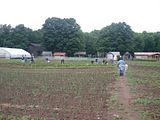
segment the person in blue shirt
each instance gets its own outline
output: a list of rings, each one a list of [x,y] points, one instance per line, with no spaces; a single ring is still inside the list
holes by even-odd
[[[117,63],[117,65],[119,73],[120,76],[124,76],[125,68],[125,62],[121,57]]]

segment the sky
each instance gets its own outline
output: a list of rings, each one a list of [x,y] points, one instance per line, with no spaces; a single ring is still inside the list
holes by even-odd
[[[145,31],[150,32],[156,32],[160,31],[160,0],[0,0],[0,24],[5,24],[9,25],[9,24],[13,27],[20,24],[24,24],[25,26],[30,28],[33,30],[41,29],[47,18],[55,17],[62,18],[74,18],[79,25],[80,25],[83,32],[90,32],[94,30],[99,30],[107,26],[111,25],[111,23],[125,22],[130,25],[132,30],[136,32],[141,32]]]

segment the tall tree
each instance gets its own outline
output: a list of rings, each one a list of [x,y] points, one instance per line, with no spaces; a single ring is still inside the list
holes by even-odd
[[[153,35],[155,43],[154,51],[158,51],[156,52],[160,51],[160,32],[155,32],[157,33],[153,33]]]
[[[100,50],[105,52],[114,51],[120,51],[121,55],[122,54],[127,51],[133,51],[133,33],[134,33],[130,27],[131,26],[127,25],[124,21],[123,23],[119,22],[121,23],[113,23],[109,26],[103,28],[100,33]]]
[[[133,42],[134,40],[134,46],[133,44],[134,48],[134,52],[135,51],[139,52],[144,51],[144,41],[142,33],[134,33]]]
[[[43,29],[42,27],[44,33],[43,38],[44,42],[43,42],[46,49],[55,52],[57,51],[66,52],[68,56],[73,56],[75,52],[83,50],[84,46],[82,30],[81,32],[80,27],[76,22],[75,19],[71,18],[67,19],[63,19],[52,17],[54,18],[48,18],[43,25]]]
[[[11,35],[12,29],[10,25],[8,25],[4,24],[6,25],[0,25],[0,46],[3,47],[7,47],[9,44],[13,44],[9,41],[11,41]]]
[[[154,49],[155,46],[155,43],[153,35],[153,33],[148,33],[144,31],[142,34],[143,35],[144,43],[144,51],[147,52],[155,51],[155,47]]]
[[[11,41],[14,47],[19,48],[21,48],[27,50],[28,48],[29,43],[33,42],[32,41],[33,32],[32,31],[30,28],[26,28],[23,24],[19,24],[21,25],[18,25],[13,29],[11,34],[12,40]]]
[[[93,31],[89,33],[84,33],[85,48],[87,54],[92,56],[96,56],[97,52],[97,47],[98,49],[97,43],[99,35],[99,31],[98,30],[94,30],[96,31]]]
[[[40,30],[33,31],[32,34],[31,38],[32,38],[31,42],[35,43],[42,44],[43,40],[43,32],[40,28]]]

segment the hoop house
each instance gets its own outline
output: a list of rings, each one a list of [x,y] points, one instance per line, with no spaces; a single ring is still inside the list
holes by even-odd
[[[23,58],[21,57],[31,58],[31,57],[30,53],[22,49],[12,48],[10,48],[0,47],[0,58]]]

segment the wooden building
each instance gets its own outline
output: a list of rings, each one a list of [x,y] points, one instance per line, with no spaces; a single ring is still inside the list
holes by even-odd
[[[158,59],[159,61],[160,57],[160,52],[135,52],[134,54],[136,59]]]
[[[76,57],[85,57],[86,56],[86,52],[75,52],[74,55]]]
[[[30,43],[28,49],[28,50],[30,54],[35,56],[36,57],[41,55],[43,50],[40,44]]]

